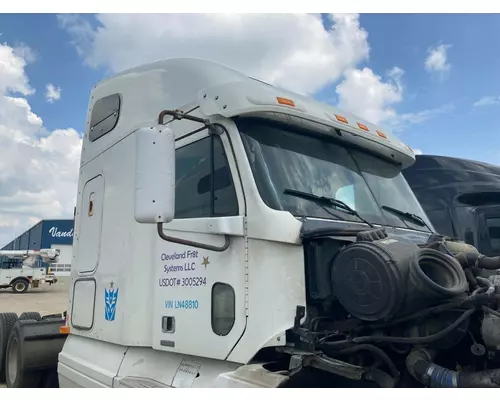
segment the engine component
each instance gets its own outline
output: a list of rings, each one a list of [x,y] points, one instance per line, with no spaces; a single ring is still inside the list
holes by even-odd
[[[425,386],[429,387],[440,388],[500,388],[500,369],[496,369],[473,372],[459,372],[451,370],[435,364],[432,362],[433,354],[426,349],[421,349],[415,348],[408,356],[406,360],[406,366],[411,375]]]
[[[374,228],[376,229],[365,230],[361,232],[358,233],[356,237],[357,241],[372,241],[384,239],[388,237],[385,228]]]
[[[415,338],[425,337],[430,336],[442,331],[451,325],[463,314],[463,310],[452,310],[430,319],[426,319],[410,327],[405,333],[409,336]],[[467,318],[452,331],[442,338],[435,341],[432,345],[434,349],[448,349],[457,346],[467,334],[469,329],[470,322],[470,318]]]
[[[399,378],[398,372],[392,368],[391,369],[397,376],[393,377],[381,370],[373,367],[364,367],[352,364],[333,358],[329,357],[324,354],[320,355],[316,354],[305,354],[299,355],[292,355],[290,362],[290,370],[299,370],[303,367],[310,367],[329,372],[338,376],[358,381],[370,381],[376,383],[379,387],[386,388],[393,388]]]
[[[331,276],[334,295],[345,309],[355,317],[367,321],[374,321],[401,316],[455,297],[465,293],[467,282],[463,269],[455,259],[436,250],[427,248],[421,249],[413,243],[402,239],[386,238],[381,240],[367,241],[359,241],[349,245],[339,252],[332,263]]]
[[[489,350],[493,350],[497,351],[500,350],[500,337],[498,333],[500,332],[500,318],[492,313],[485,313],[481,326],[481,335],[485,344]],[[500,284],[500,275],[494,275],[488,278],[490,282],[494,285],[497,291]]]
[[[444,240],[446,241],[443,241],[445,248],[454,254],[464,253],[479,254],[478,250],[473,246],[464,242],[460,241],[448,240]]]
[[[496,270],[500,269],[500,257],[488,257],[481,254],[479,252],[475,247],[466,243],[448,240],[444,242],[444,247],[454,255],[454,256],[464,268],[471,267],[476,267],[488,270]]]
[[[410,238],[386,233],[385,229],[373,229],[346,236],[333,237],[326,235],[307,239],[305,248],[308,319],[301,326],[300,321],[305,314],[305,308],[296,321],[294,331],[298,336],[293,349],[322,356],[308,365],[347,379],[385,387],[413,387],[417,381],[426,387],[500,387],[500,272],[500,258],[485,257],[473,246],[442,236],[433,236],[424,244],[417,244]],[[407,374],[400,368],[406,364]]]
[[[470,349],[471,353],[475,356],[477,357],[481,357],[485,355],[486,351],[485,347],[482,345],[478,343],[474,342],[471,346]]]

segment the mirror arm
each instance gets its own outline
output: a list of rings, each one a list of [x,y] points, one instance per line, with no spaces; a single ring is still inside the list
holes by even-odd
[[[199,117],[193,116],[183,112],[182,110],[164,110],[159,114],[158,121],[158,125],[164,125],[164,117],[167,115],[172,116],[173,120],[180,120],[184,119],[196,122],[201,123],[213,133],[216,133],[217,131],[214,125],[208,119],[204,119]]]
[[[165,235],[163,231],[163,223],[159,222],[161,223],[157,223],[157,231],[160,238],[166,241],[179,244],[207,250],[212,251],[218,252],[222,252],[228,249],[230,245],[230,240],[228,235],[224,235],[225,241],[224,246],[214,246],[196,242],[191,241],[173,237]]]
[[[216,252],[222,252],[228,249],[230,245],[230,240],[228,235],[224,235],[225,241],[224,246],[214,246],[196,242],[186,240],[165,235],[163,231],[163,223],[157,223],[157,231],[160,238],[169,242],[190,246]],[[204,129],[208,128],[211,133],[217,133],[217,129],[209,120],[190,115],[180,110],[164,110],[159,114],[158,121],[158,125],[164,125],[164,117],[167,115],[171,116],[175,120],[180,120],[184,119],[200,123],[205,126],[190,133],[196,133]]]

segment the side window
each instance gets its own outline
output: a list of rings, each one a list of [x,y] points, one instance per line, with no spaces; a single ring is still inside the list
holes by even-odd
[[[228,284],[217,282],[212,286],[212,314],[211,312],[212,329],[214,333],[220,336],[226,336],[231,330],[235,321],[235,293],[233,288]]]
[[[102,98],[96,101],[93,107],[90,120],[89,140],[93,142],[113,130],[118,122],[120,111],[120,96],[117,94],[113,94]]]
[[[500,217],[486,217],[486,223],[488,231],[489,240],[490,248],[494,251],[500,251]]]
[[[206,138],[185,146],[176,150],[176,185],[175,218],[179,219],[186,218],[196,218],[238,215],[238,206],[236,194],[224,148],[220,137],[212,135]]]

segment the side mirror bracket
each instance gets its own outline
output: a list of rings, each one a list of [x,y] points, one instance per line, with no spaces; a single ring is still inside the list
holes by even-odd
[[[136,148],[135,197],[134,212],[135,220],[140,223],[156,223],[159,237],[164,240],[170,242],[217,252],[224,252],[230,246],[230,238],[225,234],[225,243],[221,246],[214,246],[165,235],[162,224],[171,222],[174,218],[175,206],[175,136],[173,130],[164,123],[164,117],[168,115],[174,120],[186,119],[201,123],[203,127],[187,134],[190,135],[208,128],[211,134],[219,134],[218,129],[208,120],[189,115],[189,111],[185,113],[178,110],[164,110],[158,116],[158,126],[142,128],[135,132],[136,138]]]
[[[163,228],[163,223],[157,223],[157,231],[160,238],[166,241],[179,244],[207,250],[217,252],[222,252],[228,249],[230,245],[230,240],[228,235],[224,235],[225,241],[224,245],[220,246],[214,246],[201,243],[173,237],[165,235]]]

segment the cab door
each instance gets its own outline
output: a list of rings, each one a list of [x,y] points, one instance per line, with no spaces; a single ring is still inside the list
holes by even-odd
[[[245,207],[241,184],[227,134],[193,136],[176,141],[176,180],[175,217],[173,221],[163,225],[163,234],[178,239],[201,243],[204,248],[164,240],[158,237],[156,245],[156,270],[154,286],[155,298],[153,325],[153,345],[155,349],[217,359],[225,359],[229,354],[243,333],[246,325],[246,262]]]

